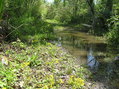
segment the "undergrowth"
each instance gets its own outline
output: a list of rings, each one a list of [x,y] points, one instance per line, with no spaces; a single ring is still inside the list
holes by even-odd
[[[33,44],[28,46],[28,45],[22,42],[18,39],[17,41],[13,42],[8,45],[8,44],[1,45],[0,60],[1,60],[0,65],[0,88],[5,89],[79,89],[84,87],[85,85],[85,76],[83,75],[89,75],[89,71],[79,65],[75,65],[74,61],[75,59],[75,58],[68,54],[63,48],[59,47],[56,46],[49,43],[46,43],[46,45],[36,44],[38,45],[33,45]]]

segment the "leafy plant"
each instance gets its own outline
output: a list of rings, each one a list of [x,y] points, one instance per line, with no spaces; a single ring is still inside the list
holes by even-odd
[[[80,78],[76,78],[76,77],[72,75],[72,77],[71,75],[68,81],[68,84],[72,86],[73,88],[74,89],[80,88],[84,86],[84,80],[83,80]]]
[[[5,64],[4,66],[1,62],[0,65],[0,78],[1,82],[0,80],[0,86],[1,88],[5,87],[8,88],[12,88],[10,87],[15,85],[14,84],[16,81],[17,80],[16,75],[14,69],[14,67],[5,67]]]
[[[118,23],[119,19],[119,15],[117,15],[112,17],[109,19],[109,23],[110,22],[108,26],[109,26],[109,32],[107,34],[107,39],[109,43],[114,45],[114,44],[118,46],[119,42],[119,34],[118,36],[119,30],[119,21]]]

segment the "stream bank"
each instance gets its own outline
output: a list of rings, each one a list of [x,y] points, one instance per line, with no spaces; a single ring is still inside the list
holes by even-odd
[[[0,63],[0,88],[5,89],[78,89],[76,88],[81,89],[86,87],[86,78],[89,77],[90,73],[91,72],[79,65],[75,65],[75,61],[74,63],[75,58],[71,55],[64,49],[62,47],[58,47],[55,45],[50,44],[52,43],[46,43],[46,45],[39,44],[35,45],[28,45],[22,42],[18,39],[17,41],[7,44],[3,44],[1,45],[0,58],[1,62]]]

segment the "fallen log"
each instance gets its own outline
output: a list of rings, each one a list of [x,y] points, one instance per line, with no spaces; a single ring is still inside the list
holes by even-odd
[[[86,27],[92,28],[92,25],[86,24],[81,24]]]

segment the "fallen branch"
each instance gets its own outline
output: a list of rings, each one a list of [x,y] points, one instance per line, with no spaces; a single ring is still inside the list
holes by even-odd
[[[24,25],[28,25],[26,24],[22,24],[17,27],[15,27],[11,25],[9,26],[12,27],[14,30],[9,33],[5,38],[6,38],[15,31],[17,30]]]
[[[93,25],[85,24],[81,24],[84,26],[91,28],[92,26]]]

